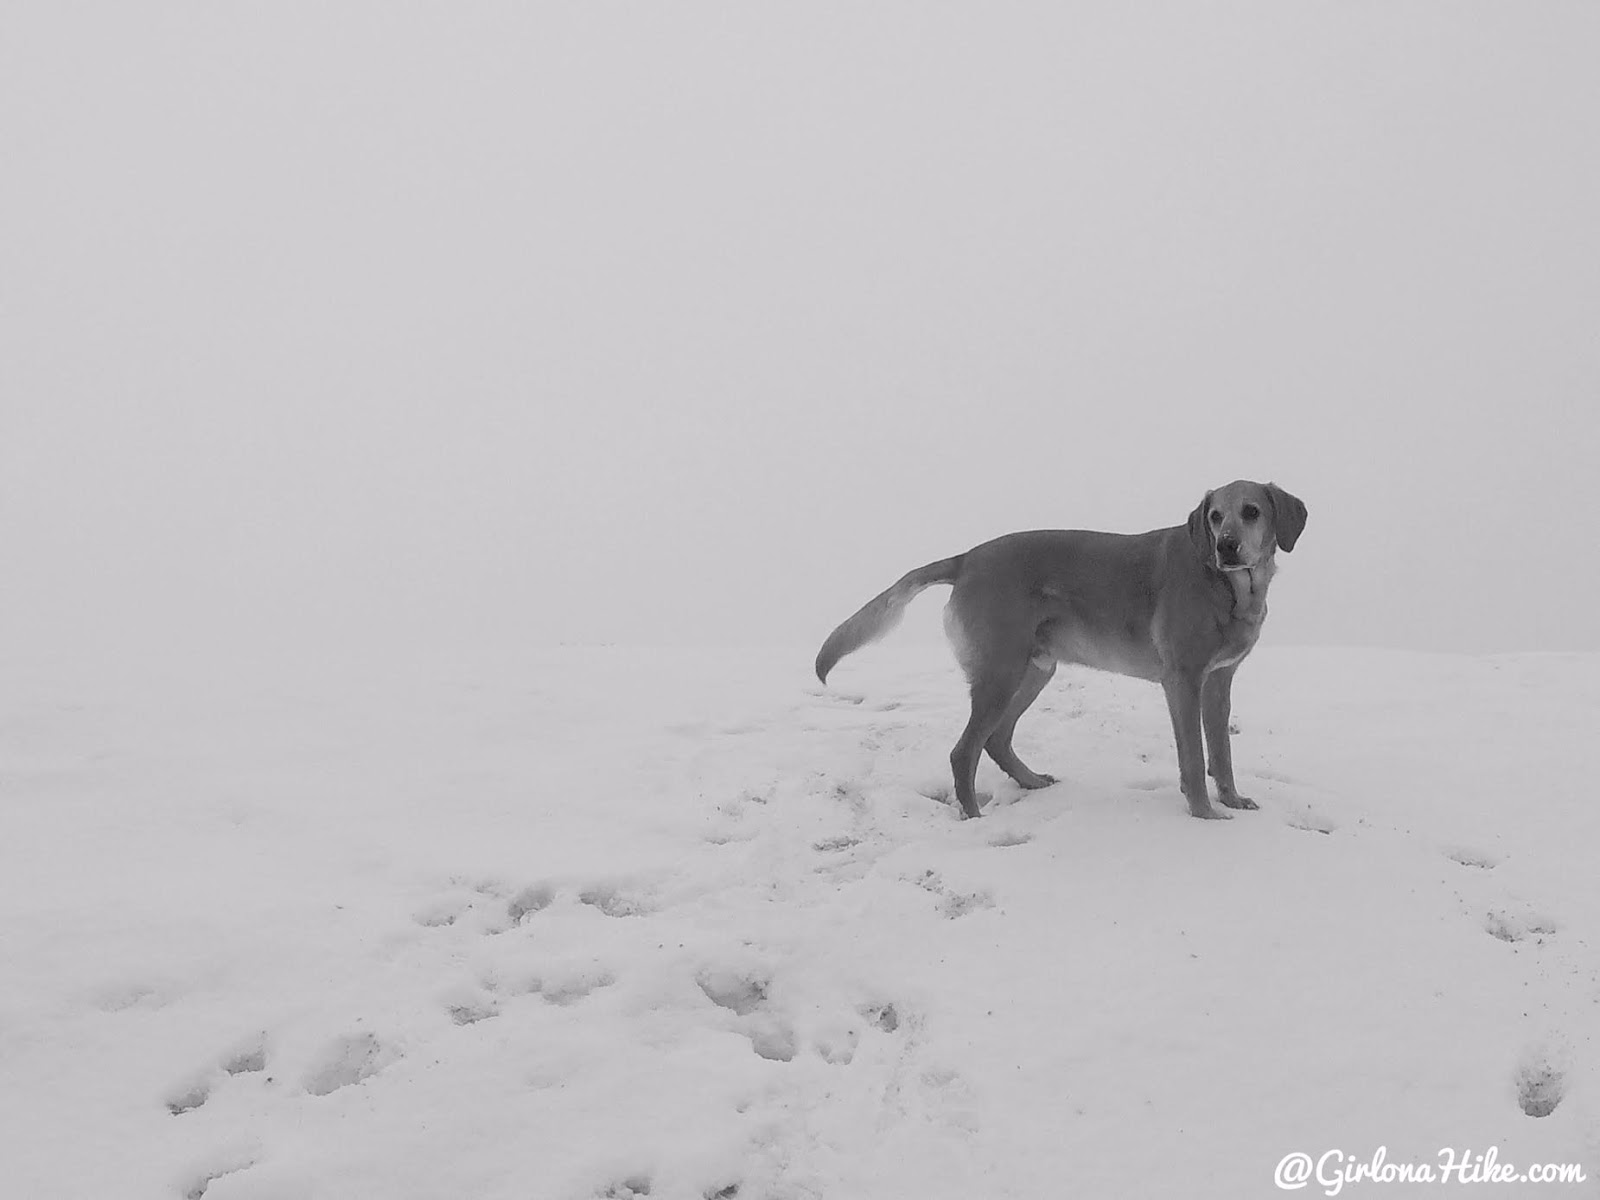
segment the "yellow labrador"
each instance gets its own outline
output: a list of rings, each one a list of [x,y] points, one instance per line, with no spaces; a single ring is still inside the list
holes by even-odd
[[[933,584],[954,584],[945,615],[946,630],[971,686],[971,718],[951,754],[956,798],[965,817],[981,815],[973,790],[977,764],[982,751],[1026,789],[1048,786],[1055,779],[1028,769],[1012,750],[1013,728],[1063,661],[1159,682],[1166,693],[1176,741],[1181,788],[1194,817],[1227,818],[1208,797],[1202,728],[1220,804],[1231,808],[1256,809],[1235,787],[1229,733],[1232,677],[1259,636],[1277,549],[1292,550],[1307,521],[1306,505],[1274,484],[1237,481],[1208,493],[1183,525],[1132,535],[1085,531],[1040,530],[1002,536],[960,555],[913,570],[833,630],[818,654],[815,671],[822,682],[840,658],[890,632],[913,597]]]

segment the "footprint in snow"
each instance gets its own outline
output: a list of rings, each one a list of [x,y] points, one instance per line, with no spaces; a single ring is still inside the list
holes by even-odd
[[[1528,1054],[1515,1072],[1514,1079],[1519,1105],[1527,1116],[1539,1118],[1549,1116],[1563,1100],[1566,1085],[1564,1072],[1557,1068],[1542,1051],[1533,1051]]]
[[[1497,939],[1510,943],[1519,942],[1531,937],[1542,943],[1545,936],[1552,935],[1557,931],[1557,924],[1548,917],[1530,913],[1516,914],[1503,910],[1492,910],[1485,916],[1484,929]]]
[[[1286,818],[1286,823],[1290,828],[1323,834],[1332,834],[1338,827],[1337,823],[1325,816],[1308,811],[1291,815]]]
[[[930,869],[917,876],[903,878],[939,898],[941,913],[948,918],[955,919],[980,909],[993,907],[995,902],[992,893],[986,889],[970,893],[955,892],[946,887],[938,873]]]
[[[867,1004],[858,1010],[861,1016],[874,1026],[884,1032],[894,1032],[900,1027],[901,1016],[895,1005],[891,1002]]]
[[[202,1078],[180,1086],[169,1093],[164,1103],[169,1113],[176,1116],[190,1112],[204,1105],[211,1096],[212,1081],[208,1078]]]
[[[1446,857],[1461,866],[1490,870],[1498,866],[1500,860],[1488,854],[1465,848],[1457,848],[1446,853]]]
[[[794,1028],[781,1017],[764,1015],[752,1021],[747,1031],[755,1053],[762,1058],[774,1061],[789,1062],[795,1058],[798,1051],[798,1040]]]
[[[518,891],[507,903],[507,915],[513,924],[520,924],[526,916],[542,911],[552,903],[555,897],[555,891],[550,885],[541,883],[527,886]]]
[[[733,842],[748,841],[758,836],[759,829],[747,820],[772,801],[772,787],[744,789],[716,806],[714,814],[715,827],[705,835],[704,840],[712,845],[726,845]]]
[[[741,1016],[751,1014],[766,1001],[771,981],[765,976],[722,969],[709,968],[696,975],[696,983],[712,1002]]]
[[[496,1005],[491,1001],[473,998],[463,998],[447,1005],[446,1010],[454,1024],[463,1026],[477,1023],[497,1016],[499,1011]]]
[[[446,895],[424,904],[413,913],[413,921],[425,928],[444,928],[454,926],[471,911],[478,910],[482,919],[478,923],[478,933],[501,934],[521,924],[525,918],[546,909],[557,897],[554,885],[541,882],[524,886],[514,891],[498,883],[479,884],[472,889],[478,899],[474,900],[457,895]]]
[[[182,1193],[183,1200],[202,1200],[213,1182],[246,1170],[255,1165],[255,1160],[251,1158],[229,1160],[227,1164],[208,1169],[197,1177]]]
[[[919,1079],[925,1111],[941,1123],[962,1132],[976,1133],[980,1125],[976,1093],[958,1071],[947,1067],[934,1067],[923,1071]]]
[[[487,887],[473,888],[473,895],[449,894],[437,897],[422,904],[412,911],[411,920],[419,927],[430,930],[450,929],[462,925],[467,917],[476,913],[475,930],[480,933],[497,934],[505,932],[517,923],[517,919],[506,915],[505,890],[496,887],[492,893]]]
[[[987,889],[976,892],[962,894],[948,893],[941,902],[940,909],[943,915],[950,919],[956,919],[982,909],[994,907],[995,902],[991,893]]]
[[[842,851],[850,849],[860,844],[860,839],[852,836],[843,835],[812,842],[812,850],[825,853]]]
[[[252,1035],[239,1043],[225,1055],[221,1064],[224,1072],[230,1075],[236,1075],[260,1072],[264,1070],[266,1065],[266,1041],[264,1033]]]
[[[170,1091],[164,1103],[169,1113],[176,1116],[194,1111],[205,1104],[225,1077],[259,1072],[265,1070],[266,1060],[265,1034],[257,1033],[243,1039],[221,1055],[214,1066],[206,1067]]]
[[[106,985],[99,989],[93,1001],[96,1007],[106,1012],[120,1012],[136,1008],[143,1009],[157,1009],[165,1007],[174,998],[175,990],[168,985],[140,981]]]
[[[750,1039],[754,1052],[762,1058],[785,1062],[792,1061],[798,1052],[798,1037],[792,1024],[781,1015],[766,1011],[771,980],[763,974],[727,969],[709,968],[697,973],[696,982],[702,992],[715,1004],[739,1016],[738,1028]]]
[[[324,1096],[347,1086],[359,1083],[375,1075],[400,1057],[397,1051],[383,1043],[371,1032],[336,1037],[324,1046],[303,1081],[304,1089],[311,1095]]]
[[[478,933],[500,934],[516,926],[524,917],[545,907],[554,899],[555,889],[547,884],[533,884],[517,889],[499,880],[471,880],[455,877],[450,880],[450,890],[419,906],[412,914],[413,923],[427,929],[441,929],[457,926],[470,916],[477,916],[473,926]]]
[[[840,1023],[819,1031],[812,1036],[813,1049],[826,1062],[833,1065],[849,1065],[853,1060],[861,1035],[861,1030],[852,1023]]]
[[[617,977],[609,970],[597,966],[567,974],[545,978],[538,990],[547,1002],[562,1007],[570,1006],[586,998],[594,992],[614,985]]]
[[[578,898],[581,903],[594,908],[608,917],[622,918],[646,915],[656,911],[656,906],[651,898],[642,893],[609,883],[600,883],[580,890]]]
[[[599,990],[614,985],[618,977],[608,968],[594,959],[546,963],[534,969],[488,970],[480,981],[484,989],[492,995],[518,997],[538,994],[547,1002],[562,1007],[573,1005]],[[478,1019],[496,1015],[498,1009],[493,1000],[477,996],[470,991],[461,991],[447,998],[446,1008],[459,1025],[472,1022],[457,1018],[455,1009],[463,1009],[462,1016],[468,1016],[487,1008],[493,1010]]]
[[[927,784],[916,789],[918,793],[926,798],[946,807],[955,808],[956,804],[951,784]],[[975,790],[975,797],[980,809],[987,808],[994,799],[994,793],[990,791]]]
[[[650,1195],[652,1190],[652,1181],[649,1175],[640,1173],[632,1175],[606,1186],[595,1194],[597,1200],[636,1200]]]
[[[857,814],[864,814],[867,810],[868,804],[859,784],[854,781],[836,781],[832,787],[832,794],[834,799],[846,805]]]
[[[413,912],[413,919],[416,924],[424,928],[444,928],[454,925],[469,907],[467,902],[458,897],[450,897],[429,902]]]
[[[988,840],[990,846],[1000,848],[1009,847],[1027,844],[1033,840],[1033,834],[1023,831],[1004,831]]]

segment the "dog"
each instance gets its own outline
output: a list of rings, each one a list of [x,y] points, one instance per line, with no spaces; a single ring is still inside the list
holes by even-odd
[[[1232,816],[1212,806],[1206,782],[1208,772],[1226,809],[1257,809],[1235,786],[1230,741],[1231,686],[1235,670],[1258,641],[1277,550],[1293,551],[1308,518],[1304,502],[1275,485],[1240,480],[1208,492],[1183,525],[1130,535],[1074,530],[1040,530],[1004,535],[956,556],[912,570],[833,630],[817,654],[815,672],[823,684],[839,659],[890,632],[913,597],[934,584],[954,585],[945,613],[945,630],[970,684],[971,717],[950,755],[956,797],[964,819],[980,816],[973,783],[982,751],[1023,788],[1045,788],[1056,781],[1023,765],[1011,745],[1016,724],[1063,661],[1157,682],[1164,688],[1175,736],[1181,789],[1193,817],[1214,819]]]

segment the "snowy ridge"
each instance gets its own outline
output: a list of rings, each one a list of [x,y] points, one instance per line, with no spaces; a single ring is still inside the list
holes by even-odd
[[[568,649],[480,670],[257,684],[87,686],[16,667],[0,716],[0,938],[0,1121],[4,1194],[30,1197],[732,1199],[820,1197],[1273,1196],[1272,1169],[1291,1150],[1435,1163],[1441,1147],[1497,1152],[1502,1163],[1581,1162],[1586,1185],[1480,1185],[1472,1195],[1600,1195],[1600,900],[1592,866],[1600,828],[1584,759],[1600,735],[1600,659],[1590,655],[1481,659],[1360,651],[1258,651],[1235,686],[1239,783],[1263,810],[1212,823],[1185,814],[1160,689],[1110,676],[1063,672],[1018,729],[1019,752],[1062,783],[1027,794],[984,763],[985,819],[955,821],[945,758],[965,715],[960,679],[941,648],[888,646],[857,656],[819,689],[805,654]],[[1403,1195],[1406,1187],[1365,1184],[1345,1195]]]

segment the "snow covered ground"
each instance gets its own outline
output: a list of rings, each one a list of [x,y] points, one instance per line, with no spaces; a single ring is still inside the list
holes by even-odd
[[[955,820],[945,758],[964,718],[962,686],[943,647],[889,643],[852,657],[824,690],[810,676],[810,653],[567,648],[431,670],[127,671],[117,683],[17,660],[0,680],[0,1196],[84,1200],[491,1200],[1088,1197],[1267,1198],[1289,1152],[1438,1165],[1442,1148],[1514,1164],[1581,1163],[1587,1183],[1425,1187],[1350,1182],[1341,1195],[1600,1196],[1600,803],[1589,758],[1600,745],[1600,656],[1481,657],[1261,648],[1241,670],[1235,692],[1240,783],[1262,810],[1211,823],[1186,816],[1160,689],[1136,681],[1063,671],[1018,731],[1019,753],[1063,782],[1026,794],[984,763],[985,819]]]

